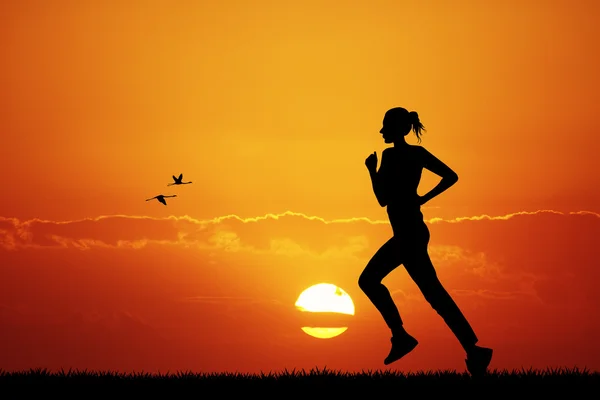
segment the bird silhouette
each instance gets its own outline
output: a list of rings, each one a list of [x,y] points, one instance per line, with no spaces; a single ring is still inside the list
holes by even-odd
[[[167,205],[165,198],[172,197],[177,197],[177,195],[163,195],[161,194],[149,199],[146,199],[146,201],[150,201],[151,200],[156,199],[161,203],[165,205]]]
[[[179,176],[180,177],[176,177],[175,175],[172,176],[174,181],[174,183],[167,184],[167,186],[176,185],[186,184],[190,184],[192,183],[191,181],[187,182],[182,182],[183,176],[182,172]]]

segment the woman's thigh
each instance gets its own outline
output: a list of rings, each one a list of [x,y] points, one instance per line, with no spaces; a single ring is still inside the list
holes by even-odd
[[[402,255],[402,249],[396,237],[392,237],[380,247],[370,260],[361,275],[360,280],[371,282],[381,282],[386,276],[403,262]]]

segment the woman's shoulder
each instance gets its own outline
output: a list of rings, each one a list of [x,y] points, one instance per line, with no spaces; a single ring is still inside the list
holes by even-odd
[[[382,159],[385,157],[389,157],[393,158],[394,147],[388,147],[384,149],[381,154],[382,154]]]
[[[411,145],[411,147],[415,153],[419,154],[420,155],[425,155],[429,153],[427,149],[424,147],[420,145]]]

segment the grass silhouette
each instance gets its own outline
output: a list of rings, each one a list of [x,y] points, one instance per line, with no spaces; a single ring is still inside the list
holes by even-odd
[[[210,394],[210,398],[229,394],[239,396],[277,394],[286,398],[304,395],[318,398],[329,393],[337,395],[389,394],[396,392],[399,398],[411,398],[416,394],[421,395],[434,393],[446,396],[450,393],[483,395],[487,399],[502,394],[526,395],[561,394],[572,396],[576,393],[586,394],[590,390],[598,392],[600,385],[600,373],[578,368],[570,369],[563,368],[540,370],[530,369],[512,370],[490,370],[486,376],[473,379],[468,373],[448,370],[403,373],[389,370],[352,373],[315,368],[309,371],[299,370],[254,374],[236,373],[198,373],[187,371],[183,372],[149,373],[143,372],[125,373],[108,371],[64,370],[53,372],[44,369],[10,372],[0,370],[0,390],[10,393],[16,388],[22,396],[28,391],[42,390],[46,397],[51,390],[58,390],[62,396],[69,392],[82,396],[88,396],[101,390],[115,391],[112,396],[120,394],[128,398],[127,389],[135,389],[135,396],[145,392],[157,395],[161,390],[171,396],[180,390],[186,397]]]

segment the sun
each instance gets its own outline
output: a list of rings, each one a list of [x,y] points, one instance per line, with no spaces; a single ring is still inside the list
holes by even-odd
[[[327,283],[319,283],[304,290],[299,296],[295,304],[296,308],[302,312],[319,313],[336,313],[348,315],[354,315],[355,311],[354,303],[348,293],[341,288],[333,284]],[[311,336],[322,339],[327,339],[338,336],[347,330],[347,327],[305,327],[300,328],[306,333]]]

